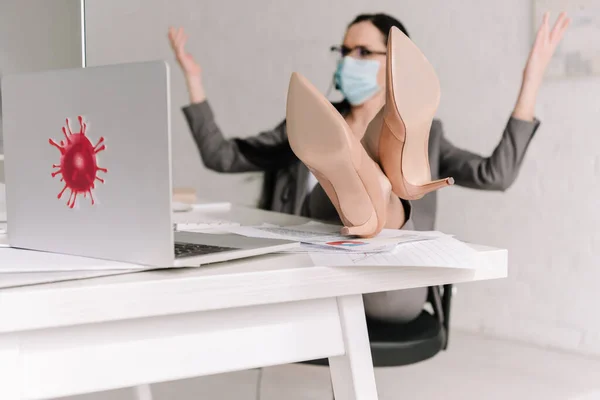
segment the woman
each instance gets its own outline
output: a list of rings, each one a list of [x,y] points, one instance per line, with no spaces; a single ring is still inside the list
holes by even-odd
[[[229,172],[264,171],[265,177],[261,207],[282,212],[302,214],[321,219],[336,219],[338,214],[321,185],[317,185],[308,170],[291,149],[286,130],[286,121],[281,122],[276,128],[247,139],[225,139],[215,121],[207,101],[202,84],[200,67],[184,49],[186,38],[184,31],[171,28],[169,36],[178,61],[186,75],[191,104],[183,109],[206,166],[216,171]],[[564,13],[559,19],[553,31],[549,31],[547,14],[541,27],[524,72],[522,88],[515,108],[501,140],[491,157],[485,158],[457,148],[444,138],[440,121],[433,121],[429,135],[429,156],[432,177],[452,176],[457,184],[469,187],[492,190],[506,189],[514,180],[527,146],[539,124],[534,115],[535,98],[548,63],[569,22]],[[346,98],[335,106],[358,141],[363,137],[367,128],[385,105],[387,35],[394,26],[408,36],[400,22],[384,14],[359,15],[349,26],[342,46],[337,49],[343,57],[335,74],[336,85]],[[415,289],[364,295],[365,313],[371,318],[404,323],[412,320],[420,314],[427,297],[426,287]],[[411,204],[405,201],[398,203],[401,217],[395,221],[400,229],[432,229],[435,216],[435,191]],[[300,89],[306,89],[310,84],[301,82]],[[307,120],[303,114],[296,121]],[[352,60],[368,60],[373,62],[356,62]],[[311,193],[306,202],[306,193]],[[295,137],[300,137],[301,133],[295,133]],[[311,97],[308,89],[306,96]],[[304,112],[300,106],[298,112]]]
[[[182,108],[206,167],[219,172],[241,172],[262,171],[265,175],[259,207],[279,212],[308,215],[305,199],[317,182],[306,167],[292,152],[288,143],[285,120],[254,137],[225,139],[215,120],[203,87],[200,67],[185,50],[186,36],[182,29],[170,28],[169,35],[171,45],[186,78],[191,104]],[[549,62],[569,23],[565,14],[560,15],[553,30],[549,28],[548,17],[546,13],[524,70],[521,88],[515,107],[498,144],[490,157],[484,157],[456,147],[445,137],[441,121],[433,120],[429,138],[429,159],[433,178],[452,176],[457,185],[484,190],[507,190],[516,179],[526,150],[540,123],[534,116],[536,98]],[[357,136],[362,137],[369,123],[383,106],[385,99],[385,56],[388,31],[395,26],[408,36],[406,29],[399,21],[385,14],[366,14],[356,17],[348,27],[341,47],[332,48],[343,56],[342,60],[377,60],[380,68],[376,71],[361,69],[351,63],[341,61],[335,74],[337,86],[345,97],[344,101],[334,104]],[[436,207],[436,195],[435,191],[412,203],[415,230],[434,230]],[[344,81],[359,83],[344,85]]]

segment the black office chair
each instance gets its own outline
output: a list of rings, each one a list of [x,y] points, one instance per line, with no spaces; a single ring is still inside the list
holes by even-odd
[[[374,368],[383,367],[403,366],[420,362],[433,357],[442,350],[446,350],[448,346],[450,309],[453,288],[451,284],[442,286],[429,287],[428,300],[432,307],[433,314],[425,310],[414,320],[405,324],[386,323],[367,319],[368,329]],[[328,358],[303,362],[305,364],[328,366]]]

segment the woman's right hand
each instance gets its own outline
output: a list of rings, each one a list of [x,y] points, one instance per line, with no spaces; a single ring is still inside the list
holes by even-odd
[[[192,55],[185,51],[185,45],[187,40],[187,36],[182,28],[177,29],[170,26],[168,35],[170,43],[177,60],[185,75],[191,102],[194,103],[198,103],[203,102],[206,98],[201,76],[202,71],[200,65],[193,59]]]

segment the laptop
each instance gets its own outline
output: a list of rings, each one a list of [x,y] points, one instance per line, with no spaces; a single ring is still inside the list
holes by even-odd
[[[95,67],[55,70],[4,76],[1,81],[8,235],[9,245],[13,247],[126,262],[160,268],[194,266],[272,253],[298,246],[295,242],[247,237],[231,234],[215,234],[175,231],[172,215],[171,116],[169,67],[163,60]]]

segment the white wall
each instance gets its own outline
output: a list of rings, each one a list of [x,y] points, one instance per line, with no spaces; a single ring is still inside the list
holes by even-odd
[[[510,276],[507,280],[462,286],[454,308],[455,326],[485,334],[588,354],[600,355],[600,321],[594,308],[600,298],[596,285],[600,280],[599,257],[596,252],[600,245],[600,214],[597,209],[600,187],[597,183],[600,177],[599,137],[596,120],[600,114],[600,78],[588,78],[568,81],[547,81],[540,94],[537,114],[543,123],[531,146],[516,184],[507,193],[497,194],[457,189],[443,192],[438,220],[440,228],[454,232],[464,239],[509,249]],[[471,31],[455,43],[451,36],[444,38],[434,51],[441,57],[438,65],[444,69],[445,101],[440,113],[453,140],[466,147],[484,152],[491,151],[505,118],[503,111],[512,105],[520,64],[527,55],[527,43],[524,39],[529,34],[530,10],[526,2],[513,0],[501,2],[470,2],[467,16],[451,9],[445,10],[457,25]],[[454,57],[460,51],[461,57]]]
[[[179,108],[188,101],[181,74],[170,53],[166,35],[169,24],[184,25],[190,35],[190,50],[202,64],[209,97],[226,136],[248,136],[275,125],[283,118],[288,79],[293,70],[301,71],[325,92],[329,84],[334,62],[328,53],[329,45],[339,42],[345,25],[358,12],[383,10],[399,17],[439,72],[443,94],[439,112],[449,138],[460,146],[487,154],[493,149],[513,106],[532,37],[532,6],[529,1],[511,0],[496,2],[470,0],[461,2],[373,0],[368,7],[360,0],[284,2],[267,1],[241,2],[230,0],[187,1],[183,0],[87,0],[88,62],[92,65],[166,57],[172,64],[174,125],[175,185],[194,185],[207,197],[225,197],[244,204],[255,204],[260,181],[245,182],[248,176],[223,176],[204,170]],[[543,123],[530,148],[517,183],[506,193],[485,193],[455,187],[440,192],[439,228],[459,235],[464,239],[510,249],[510,277],[506,280],[462,286],[453,308],[453,324],[457,328],[590,354],[600,354],[600,318],[594,318],[592,307],[599,303],[596,284],[600,279],[600,270],[594,250],[600,246],[598,202],[600,167],[600,135],[596,133],[600,106],[600,78],[545,82],[536,111]]]
[[[310,7],[301,6],[290,8],[289,2],[267,2],[156,0],[149,1],[119,0],[86,0],[86,12],[88,65],[95,65],[165,58],[171,63],[173,117],[174,185],[185,185],[197,187],[200,196],[210,198],[228,198],[242,204],[255,205],[259,195],[261,174],[235,175],[219,175],[204,169],[180,109],[189,101],[181,72],[172,55],[167,38],[167,29],[170,24],[184,26],[190,35],[189,48],[203,67],[208,96],[221,127],[227,136],[249,136],[274,126],[282,120],[285,114],[285,100],[289,77],[294,68],[298,68],[325,90],[331,77],[323,72],[332,70],[334,60],[329,53],[329,45],[339,42],[347,17],[332,18],[336,13],[335,4],[320,3],[318,14]],[[318,31],[312,25],[322,27]]]
[[[81,20],[80,0],[54,0],[50,1],[30,0],[1,0],[0,5],[0,75],[12,73],[33,71],[47,69],[77,67],[82,65]],[[0,182],[0,211],[4,209],[5,187]],[[0,181],[3,182],[3,161],[0,160]],[[0,123],[0,155],[3,150]]]
[[[56,0],[48,1],[30,0],[8,1],[0,1],[0,70],[2,74],[31,71],[43,69],[72,67],[81,65],[81,36],[80,13],[80,0]]]

